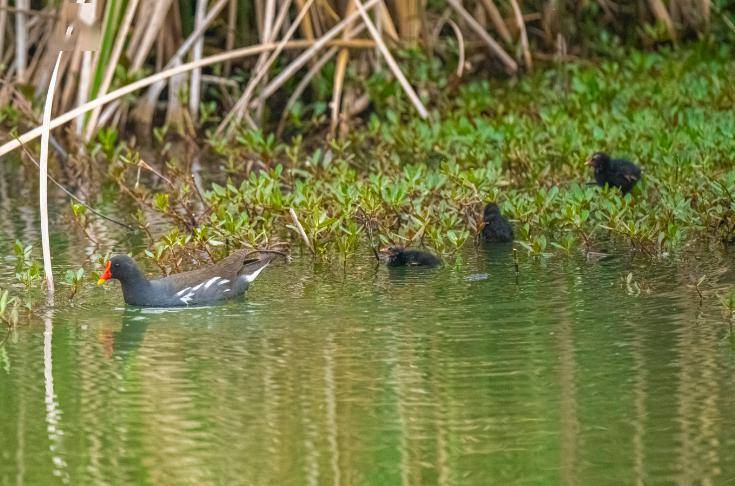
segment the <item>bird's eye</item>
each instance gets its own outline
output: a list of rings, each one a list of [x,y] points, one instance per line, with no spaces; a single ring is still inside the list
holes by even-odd
[[[119,263],[115,263],[114,265],[115,267],[119,267],[121,265]]]

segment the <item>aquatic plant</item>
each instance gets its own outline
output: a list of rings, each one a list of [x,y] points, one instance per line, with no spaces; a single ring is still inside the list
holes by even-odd
[[[27,288],[31,288],[36,286],[41,281],[42,277],[41,267],[37,261],[32,255],[33,248],[32,245],[25,245],[16,239],[14,246],[14,252],[16,260],[15,271],[15,277],[17,281]]]
[[[320,257],[355,255],[359,248],[390,244],[423,246],[446,255],[456,252],[476,233],[484,202],[497,201],[514,223],[518,246],[533,257],[580,250],[594,255],[610,244],[660,258],[695,240],[729,243],[735,228],[735,172],[729,163],[735,116],[730,108],[735,91],[724,81],[735,73],[729,45],[712,52],[705,47],[652,53],[628,52],[625,59],[602,61],[599,66],[568,64],[560,80],[558,71],[550,70],[526,77],[513,88],[481,81],[457,87],[457,96],[443,100],[442,117],[429,122],[416,118],[399,99],[384,99],[363,127],[342,140],[320,143],[299,136],[283,143],[261,131],[241,128],[234,144],[215,144],[211,158],[202,162],[210,176],[209,190],[198,191],[184,157],[173,155],[186,143],[164,136],[156,148],[167,156],[157,168],[143,163],[138,151],[128,146],[108,167],[121,191],[142,208],[140,214],[158,213],[173,224],[174,230],[151,235],[150,256],[163,267],[176,269],[182,261],[216,259],[232,246],[261,247],[287,241],[297,244],[303,240],[288,211],[295,209],[310,249]],[[644,167],[643,179],[631,194],[587,184],[593,177],[583,161],[599,148],[629,156]],[[391,80],[372,79],[373,89],[388,90]],[[140,222],[149,231],[146,216]]]
[[[73,299],[76,295],[84,283],[86,273],[84,268],[79,268],[76,270],[66,270],[64,277],[63,284],[70,288],[69,300]]]

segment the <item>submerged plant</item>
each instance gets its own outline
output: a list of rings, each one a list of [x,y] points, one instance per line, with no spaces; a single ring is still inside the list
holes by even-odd
[[[28,245],[24,246],[20,241],[16,240],[14,247],[14,251],[16,259],[15,276],[17,281],[27,288],[31,288],[41,281],[42,277],[41,265],[33,258],[32,253],[33,249],[32,245]]]
[[[67,270],[65,274],[63,283],[70,288],[70,292],[69,299],[73,299],[78,292],[84,282],[85,272],[84,268],[80,268],[76,270]]]

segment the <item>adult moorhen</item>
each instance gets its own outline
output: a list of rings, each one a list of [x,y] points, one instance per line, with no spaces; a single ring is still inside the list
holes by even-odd
[[[396,246],[392,246],[381,250],[380,254],[385,261],[387,266],[391,267],[408,266],[421,266],[434,267],[441,264],[440,258],[428,252]]]
[[[628,194],[641,177],[641,169],[633,163],[624,159],[611,159],[610,156],[602,152],[595,152],[585,163],[594,168],[595,180],[597,184],[602,187],[606,185],[620,189],[623,195]]]
[[[483,241],[490,242],[505,243],[514,241],[514,234],[512,226],[507,217],[501,214],[499,207],[494,203],[488,203],[484,209],[482,226],[480,234]]]
[[[121,284],[125,303],[136,306],[153,307],[171,307],[206,304],[239,296],[245,293],[250,284],[271,261],[270,257],[251,258],[253,252],[241,249],[213,265],[191,271],[177,274],[155,280],[148,280],[131,257],[124,255],[113,256],[106,266],[105,271],[97,283],[101,285],[109,279],[118,279]]]

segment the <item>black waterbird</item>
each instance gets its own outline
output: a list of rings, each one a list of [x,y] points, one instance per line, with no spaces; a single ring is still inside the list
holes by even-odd
[[[623,194],[629,193],[641,177],[641,169],[632,162],[625,159],[612,159],[608,154],[601,152],[595,152],[585,163],[594,168],[595,182],[602,187],[607,186],[619,188]]]
[[[441,264],[441,259],[434,254],[424,251],[396,246],[392,246],[381,250],[380,255],[389,267],[410,266],[421,266],[434,267]]]
[[[482,240],[488,242],[512,242],[514,238],[513,228],[507,217],[501,214],[499,207],[494,203],[488,203],[484,209],[483,215],[483,219],[480,232]]]

